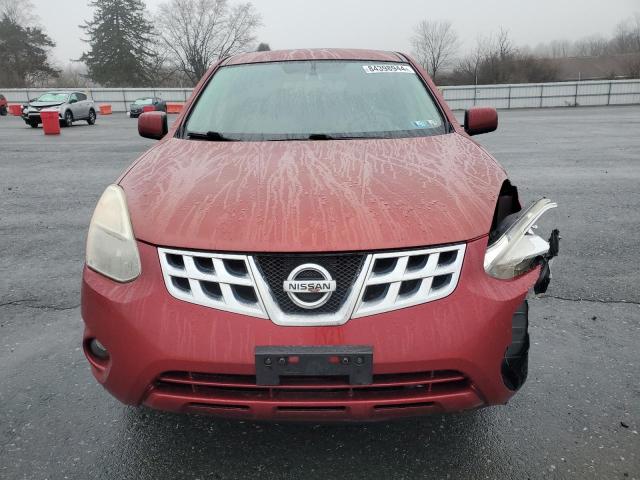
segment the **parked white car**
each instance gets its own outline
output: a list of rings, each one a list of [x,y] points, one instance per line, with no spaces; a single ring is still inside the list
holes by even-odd
[[[28,125],[36,129],[42,122],[40,112],[44,109],[54,108],[58,110],[61,126],[66,127],[70,127],[76,121],[86,121],[90,125],[94,125],[97,117],[95,104],[92,100],[88,99],[86,94],[80,92],[70,91],[46,92],[22,107],[22,117]]]

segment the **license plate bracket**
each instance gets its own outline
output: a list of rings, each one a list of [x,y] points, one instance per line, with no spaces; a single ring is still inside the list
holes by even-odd
[[[280,385],[280,376],[296,377],[313,376],[325,376],[348,377],[351,385],[370,385],[373,380],[373,350],[371,346],[362,346],[340,345],[338,346],[259,346],[255,348],[256,379],[257,385],[270,386]]]

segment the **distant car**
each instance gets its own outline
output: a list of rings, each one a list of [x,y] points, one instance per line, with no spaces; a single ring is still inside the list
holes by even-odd
[[[4,95],[0,94],[0,116],[6,116],[7,114],[7,108],[8,104],[7,100]]]
[[[161,111],[166,112],[167,110],[166,102],[160,98],[156,97],[143,97],[145,98],[140,98],[130,105],[130,118],[137,118],[144,112],[144,108],[150,106],[154,107],[154,111]]]
[[[72,91],[56,91],[44,93],[34,100],[30,100],[28,104],[23,105],[22,116],[26,124],[36,129],[42,121],[40,114],[41,110],[47,108],[54,108],[58,109],[61,127],[70,127],[76,121],[86,121],[90,125],[94,125],[96,121],[96,110],[94,102],[88,99],[84,93]]]

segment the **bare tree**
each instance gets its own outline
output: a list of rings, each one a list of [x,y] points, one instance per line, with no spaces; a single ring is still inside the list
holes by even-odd
[[[622,22],[617,25],[614,35],[611,41],[611,45],[614,52],[619,54],[622,53],[629,53],[632,48],[632,41],[628,27],[627,22]]]
[[[194,85],[204,74],[211,64],[221,58],[244,51],[250,50],[255,41],[255,30],[261,23],[261,18],[251,3],[232,5],[226,0],[171,0],[160,5],[156,24],[171,59],[182,73],[183,72]]]
[[[622,22],[617,25],[614,35],[610,42],[612,50],[616,53],[624,54],[629,53],[635,53],[640,52],[640,13],[636,13],[634,17]]]
[[[586,37],[576,41],[574,48],[575,55],[581,57],[594,57],[606,55],[609,53],[609,41],[600,35],[594,35],[592,36]]]
[[[35,9],[31,0],[0,0],[0,18],[5,17],[5,16],[12,22],[21,25],[32,24],[38,22],[38,17],[33,13]]]
[[[478,38],[474,50],[459,61],[454,70],[454,76],[460,79],[461,83],[464,83],[477,85],[479,79],[480,69],[486,57],[488,50],[488,40],[485,38]]]
[[[516,47],[512,41],[508,31],[503,29],[494,35],[478,38],[474,51],[459,61],[449,79],[453,84],[483,84],[541,82],[554,80],[557,75],[557,70],[553,63],[547,59],[538,58],[531,53],[529,49]]]
[[[636,12],[633,18],[630,22],[630,27],[632,43],[635,53],[640,53],[640,12]]]
[[[509,31],[505,29],[501,29],[498,33],[483,40],[484,57],[481,66],[480,76],[484,82],[493,84],[498,83],[505,83],[513,74],[516,64],[517,58],[520,54],[519,50],[515,47],[510,37]]]
[[[78,62],[70,62],[61,68],[58,78],[54,79],[48,79],[47,83],[43,86],[52,87],[62,87],[85,88],[94,86],[96,84],[90,80],[87,74],[87,70],[86,66]]]
[[[493,51],[496,55],[503,59],[508,58],[516,53],[517,49],[511,40],[510,31],[502,27],[497,34],[494,41],[492,43],[494,44]]]
[[[435,78],[441,69],[449,65],[458,50],[459,46],[458,36],[453,28],[452,23],[448,21],[430,21],[422,20],[415,28],[414,34],[411,40],[416,58],[419,63],[424,66],[430,75]]]
[[[640,78],[640,53],[633,55],[629,55],[624,65],[624,73],[627,77],[632,78]]]
[[[572,43],[568,40],[555,40],[550,43],[550,53],[551,58],[563,58],[571,56],[573,49]]]

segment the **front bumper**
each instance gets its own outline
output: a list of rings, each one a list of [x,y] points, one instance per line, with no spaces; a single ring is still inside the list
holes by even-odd
[[[138,242],[142,265],[142,276],[128,284],[118,284],[85,267],[82,288],[82,315],[85,322],[84,344],[95,378],[121,402],[180,412],[200,412],[246,419],[345,420],[363,421],[446,411],[457,411],[504,403],[515,393],[505,386],[501,371],[505,354],[512,341],[512,317],[537,279],[539,268],[521,277],[507,281],[494,279],[484,274],[483,261],[487,238],[468,243],[458,287],[448,298],[396,311],[350,320],[343,326],[321,327],[280,327],[270,321],[216,310],[180,301],[169,295],[164,284],[156,247]],[[373,347],[373,385],[358,387],[329,379],[309,379],[272,387],[257,386],[255,380],[255,347],[281,346],[366,345]],[[101,361],[89,353],[88,342],[95,337],[110,351],[109,361]]]
[[[26,115],[23,111],[22,115],[22,119],[26,122],[30,122],[29,121],[35,120],[40,123],[42,122],[40,111],[29,111]],[[61,121],[63,118],[62,114],[58,113],[58,116]]]

